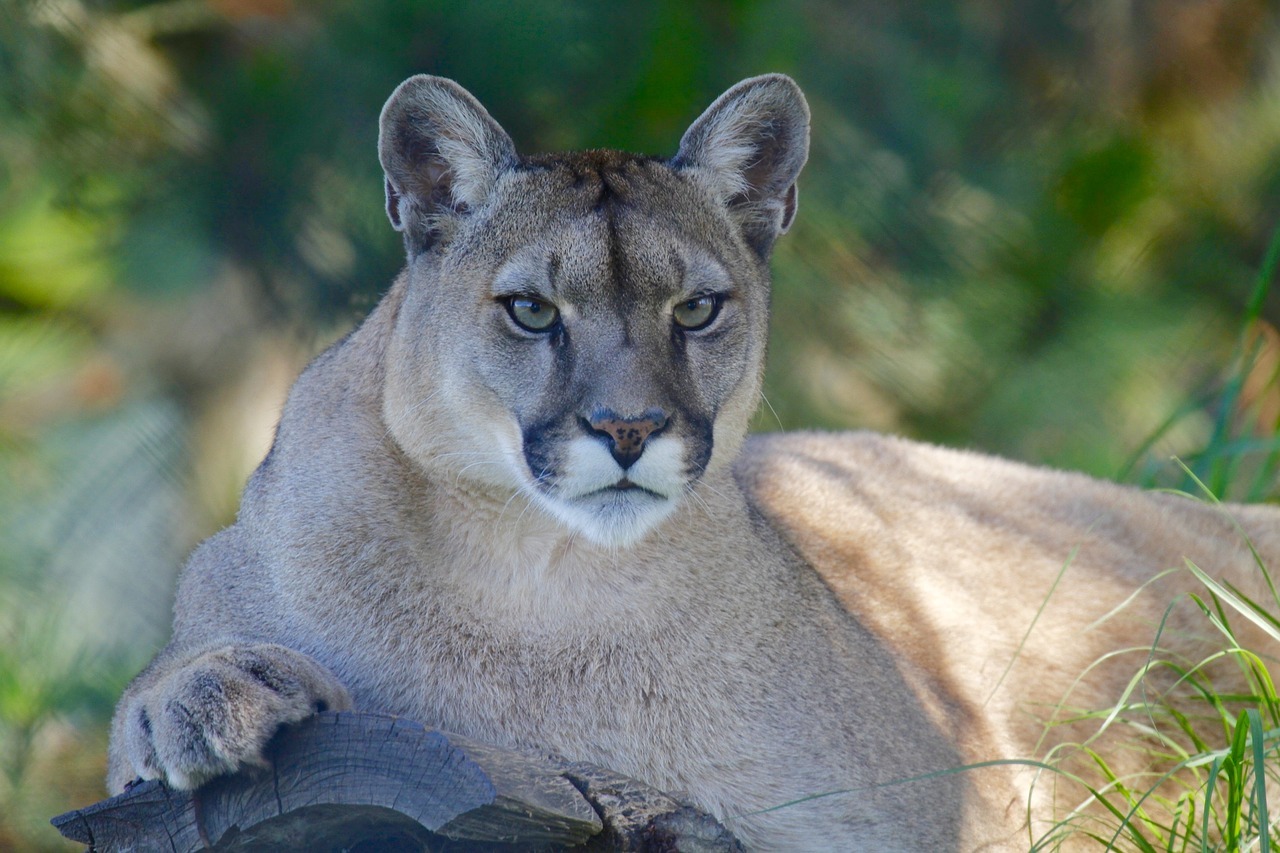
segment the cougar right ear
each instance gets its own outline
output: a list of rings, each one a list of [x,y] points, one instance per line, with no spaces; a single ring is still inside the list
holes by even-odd
[[[768,255],[777,236],[787,230],[795,217],[797,201],[797,178],[808,157],[810,112],[802,92],[795,82],[783,74],[768,74],[741,81],[716,100],[686,131],[672,165],[697,175],[737,221],[747,242],[762,256]]]
[[[404,233],[407,250],[411,256],[431,247],[449,218],[483,206],[499,176],[516,163],[517,157],[511,138],[472,95],[452,80],[419,74],[404,81],[392,94],[381,111],[379,130],[379,156],[385,175],[387,213],[393,227]]]

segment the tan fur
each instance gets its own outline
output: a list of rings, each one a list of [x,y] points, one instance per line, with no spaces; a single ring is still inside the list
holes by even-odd
[[[402,84],[384,110],[380,145],[391,223],[405,235],[409,266],[359,330],[315,360],[292,389],[273,449],[247,486],[238,522],[201,545],[182,574],[172,642],[124,694],[114,724],[108,785],[114,792],[138,775],[187,787],[260,758],[261,746],[277,726],[324,707],[389,711],[484,740],[596,762],[692,798],[758,849],[1021,850],[1060,804],[1022,768],[943,773],[969,763],[1044,754],[1041,723],[1092,663],[1111,650],[1151,644],[1165,605],[1192,584],[1184,572],[1152,584],[1120,614],[1096,624],[1148,580],[1186,558],[1246,585],[1257,571],[1233,516],[1268,560],[1280,558],[1280,516],[1273,509],[1207,506],[1062,473],[868,434],[744,437],[759,392],[767,316],[769,249],[795,213],[795,181],[807,153],[808,113],[795,83],[775,74],[739,83],[694,124],[670,162],[602,152],[519,159],[502,129],[456,83],[420,76]],[[592,422],[657,424],[624,484]],[[1072,705],[1101,708],[1115,701],[1135,666],[1105,665],[1070,693]],[[554,334],[522,330],[505,307],[512,298],[536,299],[559,312]],[[721,311],[705,330],[674,327],[673,305],[716,293]],[[1165,640],[1194,654],[1197,642],[1176,614]],[[1068,725],[1055,738],[1083,736]]]

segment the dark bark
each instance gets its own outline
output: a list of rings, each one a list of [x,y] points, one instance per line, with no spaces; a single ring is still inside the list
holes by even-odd
[[[577,849],[595,851],[636,850],[730,851],[740,849],[729,833],[711,817],[637,781],[588,765],[563,763],[427,729],[412,721],[379,714],[324,713],[282,730],[267,748],[270,770],[248,770],[214,780],[194,792],[173,791],[157,781],[140,782],[122,794],[52,819],[60,833],[97,851],[163,850],[178,853],[207,849],[245,851],[300,849],[323,851],[420,851]]]

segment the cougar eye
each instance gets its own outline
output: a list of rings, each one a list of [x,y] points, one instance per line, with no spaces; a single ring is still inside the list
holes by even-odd
[[[715,319],[719,312],[723,301],[719,295],[703,295],[686,300],[675,305],[673,309],[673,319],[678,326],[687,331],[695,331],[705,328]]]
[[[523,329],[532,332],[542,332],[549,331],[557,322],[559,318],[559,311],[553,304],[537,298],[528,296],[514,296],[506,299],[505,304],[508,312],[514,322]]]

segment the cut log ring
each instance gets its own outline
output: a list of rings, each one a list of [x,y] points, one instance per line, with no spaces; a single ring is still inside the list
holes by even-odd
[[[280,850],[346,851],[575,850],[739,851],[742,847],[716,819],[640,782],[599,767],[555,761],[433,730],[402,718],[370,713],[323,713],[282,729],[266,748],[270,770],[246,770],[211,781],[194,792],[174,791],[157,781],[138,782],[122,794],[54,818],[51,822],[64,836],[103,853],[138,850],[193,851],[257,851]]]

